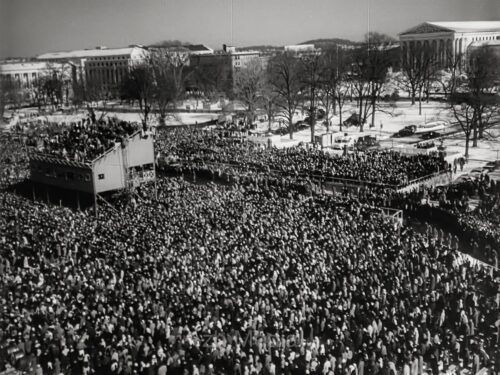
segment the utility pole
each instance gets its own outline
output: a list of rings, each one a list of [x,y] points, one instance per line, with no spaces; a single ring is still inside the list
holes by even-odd
[[[231,46],[235,45],[234,44],[233,33],[233,14],[234,16],[233,9],[233,0],[230,0],[231,4],[230,5],[231,16],[230,14],[231,21],[230,25],[231,29],[230,34],[231,32]]]

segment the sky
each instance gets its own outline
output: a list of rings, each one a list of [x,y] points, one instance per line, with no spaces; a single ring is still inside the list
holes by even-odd
[[[340,37],[359,41],[367,31],[374,31],[385,33],[395,37],[401,32],[424,21],[500,20],[500,0],[0,0],[0,58],[35,56],[44,52],[90,48],[97,46],[121,47],[133,44],[150,44],[165,40],[179,40],[195,44],[202,43],[219,50],[224,43],[239,47],[264,44],[273,45],[297,44],[311,39]]]

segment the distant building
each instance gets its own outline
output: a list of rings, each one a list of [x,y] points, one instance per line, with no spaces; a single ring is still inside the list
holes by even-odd
[[[230,56],[232,69],[233,73],[246,66],[252,61],[255,61],[256,59],[260,59],[260,51],[237,51],[235,47],[231,46],[224,45],[223,46],[223,51]]]
[[[43,61],[63,63],[67,63],[71,65],[73,70],[73,79],[88,82],[92,82],[106,90],[111,90],[117,86],[133,65],[143,61],[148,56],[148,51],[142,46],[133,45],[125,48],[117,48],[97,47],[93,49],[78,50],[63,52],[53,52],[42,54],[37,57],[38,61]]]
[[[192,55],[196,55],[213,54],[214,52],[214,50],[209,47],[202,44],[197,44],[199,45],[186,45],[185,47],[191,52],[188,52]]]
[[[411,48],[411,46],[429,46],[432,50],[437,61],[444,65],[449,64],[453,61],[456,61],[457,57],[465,58],[469,47],[472,43],[477,42],[500,40],[500,21],[461,21],[459,22],[425,22],[417,26],[411,28],[399,34],[399,38],[403,53]]]
[[[8,61],[0,64],[0,79],[15,84],[9,87],[16,88],[17,92],[22,103],[27,103],[34,104],[40,92],[37,88],[41,87],[37,83],[44,79],[55,76],[62,81],[63,86],[62,95],[62,100],[67,103],[72,95],[71,84],[72,79],[71,74],[71,70],[66,64],[31,61],[20,61],[16,62]]]
[[[32,88],[35,82],[42,77],[44,77],[56,73],[56,74],[61,73],[64,68],[63,64],[57,63],[37,62],[30,61],[28,62],[5,62],[0,65],[0,75],[1,79],[17,82],[20,87],[26,89]]]
[[[234,82],[235,73],[246,66],[252,61],[258,60],[265,65],[268,57],[261,56],[260,51],[239,51],[233,46],[223,45],[222,51],[216,51],[212,53],[194,54],[190,55],[190,66],[200,66],[212,71],[211,74],[218,74],[218,80],[223,82],[222,86],[232,89]]]
[[[284,50],[287,52],[293,52],[297,53],[304,52],[312,52],[316,51],[315,45],[313,44],[301,44],[297,45],[286,45],[284,46]]]

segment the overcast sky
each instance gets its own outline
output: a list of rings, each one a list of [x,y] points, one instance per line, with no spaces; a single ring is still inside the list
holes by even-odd
[[[406,29],[425,21],[500,20],[500,0],[0,0],[0,58],[30,56],[50,51],[90,48],[100,45],[111,47],[126,46],[130,44],[148,44],[164,40],[180,40],[193,43],[203,43],[218,49],[224,43],[242,46],[264,44],[279,45],[300,43],[309,39],[337,37],[360,40],[368,30],[382,32],[394,36]]]

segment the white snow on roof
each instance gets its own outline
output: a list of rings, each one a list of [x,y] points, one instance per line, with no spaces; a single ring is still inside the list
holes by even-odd
[[[138,47],[128,47],[124,48],[97,49],[81,50],[68,51],[56,52],[51,52],[39,55],[36,59],[62,59],[79,58],[102,57],[120,55],[129,55]]]
[[[500,21],[455,21],[451,22],[426,22],[426,23],[440,27],[446,28],[458,32],[472,32],[476,31],[480,32],[493,31],[500,31]]]
[[[53,64],[50,64],[46,62],[35,62],[31,61],[29,62],[16,62],[4,63],[0,64],[0,73],[7,73],[20,71],[35,70],[47,70],[51,68],[60,69],[62,65],[57,63]]]

